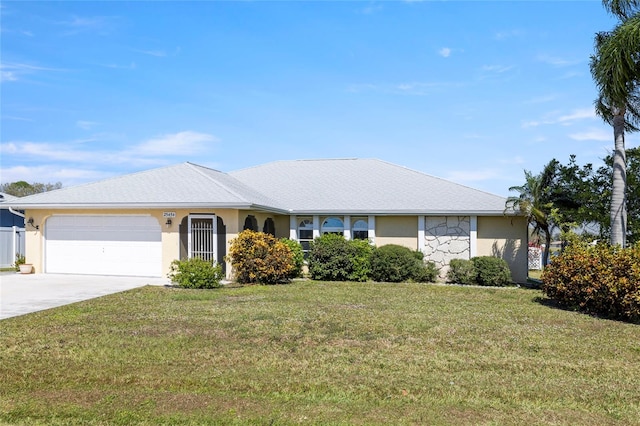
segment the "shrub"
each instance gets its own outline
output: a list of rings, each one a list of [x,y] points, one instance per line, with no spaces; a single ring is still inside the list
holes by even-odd
[[[199,258],[192,258],[185,260],[175,260],[171,263],[170,270],[167,276],[175,283],[179,286],[183,288],[204,289],[217,288],[221,286],[221,281],[224,277],[221,265]]]
[[[474,265],[475,273],[476,271],[475,280],[476,284],[484,286],[504,286],[512,284],[511,272],[506,261],[500,258],[489,256],[481,256],[470,259]]]
[[[475,284],[475,281],[477,273],[473,261],[466,259],[452,259],[449,264],[449,269],[447,273],[447,280],[448,282],[466,285]]]
[[[288,245],[269,234],[261,232],[256,232],[248,229],[241,232],[238,237],[232,240],[229,252],[226,257],[234,269],[235,279],[240,283],[253,283],[272,284],[286,281],[291,277],[295,268],[295,262],[294,255]]]
[[[413,251],[406,247],[394,244],[390,244],[374,249],[371,255],[371,278],[376,281],[387,282],[401,282],[410,280],[419,281],[434,281],[437,275],[437,271],[434,263],[425,264],[423,254],[419,251]]]
[[[435,263],[431,261],[425,263],[423,257],[425,256],[420,252],[418,251],[422,258],[420,261],[422,262],[422,266],[418,270],[416,274],[412,279],[413,281],[418,282],[435,282],[438,277],[439,273]]]
[[[370,273],[370,257],[374,249],[369,240],[358,239],[349,241],[350,250],[352,251],[352,269],[349,275],[349,280],[363,282],[368,280]]]
[[[291,273],[289,274],[289,278],[296,278],[302,276],[302,271],[304,264],[304,255],[303,250],[301,244],[297,241],[286,238],[283,238],[279,240],[288,247],[292,254],[292,258],[293,266]]]
[[[353,258],[355,253],[354,246],[341,235],[333,234],[325,234],[313,240],[310,248],[309,257],[309,271],[313,280],[326,280],[345,281],[350,279],[354,270],[354,265]]]
[[[555,300],[562,306],[605,317],[640,323],[640,244],[625,249],[607,244],[600,244],[593,246],[579,242],[572,242],[544,271],[542,277],[543,284],[542,289],[547,296]]]

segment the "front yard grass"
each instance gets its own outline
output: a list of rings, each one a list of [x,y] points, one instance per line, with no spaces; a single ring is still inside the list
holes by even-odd
[[[480,424],[627,425],[640,424],[640,326],[590,317],[577,313],[555,309],[537,301],[543,294],[535,290],[411,284],[340,283],[303,281],[287,285],[195,290],[147,287],[0,322],[0,424],[91,424]]]

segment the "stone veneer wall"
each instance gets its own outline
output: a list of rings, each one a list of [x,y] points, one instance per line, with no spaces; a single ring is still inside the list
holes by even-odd
[[[425,226],[425,246],[424,251],[426,259],[435,262],[437,268],[439,269],[441,278],[446,277],[450,260],[458,258],[465,259],[470,259],[470,217],[466,216],[427,216]]]

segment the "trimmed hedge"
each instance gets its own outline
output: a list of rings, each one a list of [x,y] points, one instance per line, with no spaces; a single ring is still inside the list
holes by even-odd
[[[184,260],[174,260],[171,264],[170,271],[167,275],[169,279],[180,287],[184,288],[201,289],[208,289],[221,287],[221,281],[224,277],[221,265],[199,258],[192,258]]]
[[[417,251],[413,251],[406,247],[398,245],[390,244],[376,248],[371,255],[371,278],[376,281],[385,282],[400,282],[412,280],[419,282],[434,282],[437,276],[437,270],[433,261],[425,264],[423,252]]]
[[[475,257],[470,260],[462,259],[452,259],[449,264],[449,270],[447,274],[447,281],[453,283],[468,285],[497,286],[506,286],[512,284],[512,279],[510,270],[506,261],[500,258],[488,256]]]
[[[477,275],[474,263],[470,260],[466,259],[452,259],[449,264],[449,269],[447,273],[447,282],[466,285],[475,284],[475,280]]]
[[[273,284],[288,281],[295,272],[295,262],[294,255],[288,244],[279,240],[267,233],[257,232],[247,229],[238,234],[238,237],[232,240],[229,252],[226,257],[231,263],[234,271],[236,281],[240,283],[250,283]]]
[[[366,281],[366,269],[368,269],[368,258],[362,250],[363,248],[353,241],[346,240],[343,235],[333,234],[326,234],[315,238],[311,245],[308,260],[309,272],[312,279],[317,280],[345,281],[357,278],[362,278],[362,270],[365,270],[364,279]],[[355,271],[357,266],[360,271]],[[361,258],[365,255],[366,259]]]
[[[548,297],[557,301],[561,306],[608,318],[640,323],[640,244],[625,249],[607,244],[591,246],[581,242],[572,242],[544,271],[542,277],[543,284],[542,290]]]
[[[474,265],[476,272],[475,282],[479,285],[484,286],[506,286],[512,284],[512,279],[510,270],[507,263],[504,259],[490,256],[479,256],[471,259]]]

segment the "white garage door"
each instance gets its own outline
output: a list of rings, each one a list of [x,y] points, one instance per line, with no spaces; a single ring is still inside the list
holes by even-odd
[[[109,216],[95,215],[71,215],[67,216],[53,216],[47,219],[45,229],[45,273],[62,273],[160,277],[162,272],[161,228],[157,220],[150,216],[118,215]]]

